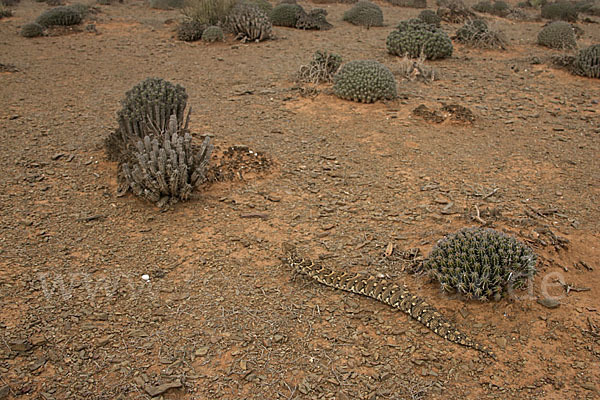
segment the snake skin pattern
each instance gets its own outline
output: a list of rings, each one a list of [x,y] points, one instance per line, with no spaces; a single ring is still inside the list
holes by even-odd
[[[495,359],[495,355],[488,349],[473,340],[468,336],[460,332],[455,326],[439,313],[437,309],[418,297],[410,293],[406,287],[395,284],[378,277],[361,273],[338,272],[318,264],[307,258],[299,257],[293,245],[283,244],[287,263],[299,273],[304,274],[322,284],[342,290],[370,297],[402,311],[418,321],[439,336],[451,342],[477,350]]]

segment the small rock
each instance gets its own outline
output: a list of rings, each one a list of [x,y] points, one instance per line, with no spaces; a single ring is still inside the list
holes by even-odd
[[[177,380],[172,382],[163,384],[158,386],[154,386],[146,385],[144,389],[151,397],[155,397],[162,394],[171,389],[175,388],[179,388],[183,387],[181,381]]]
[[[206,346],[204,346],[197,349],[196,348],[195,355],[198,356],[203,356],[207,355],[207,354],[209,350],[210,349]]]
[[[594,391],[594,392],[598,391],[598,390],[595,385],[594,385],[591,383],[583,383],[582,382],[581,387],[587,390]]]
[[[542,299],[538,299],[537,302],[543,306],[547,308],[552,309],[556,308],[560,306],[560,302],[558,300],[550,298],[544,298]]]
[[[497,345],[502,348],[505,348],[507,344],[507,339],[503,337],[498,337],[496,340]]]

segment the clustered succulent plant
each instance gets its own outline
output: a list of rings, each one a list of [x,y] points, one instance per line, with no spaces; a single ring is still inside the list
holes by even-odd
[[[148,78],[128,91],[122,103],[122,108],[117,114],[119,126],[105,141],[107,154],[111,159],[119,162],[119,181],[121,194],[129,191],[163,207],[179,200],[187,200],[195,187],[204,181],[206,168],[213,148],[207,136],[200,147],[193,146],[188,126],[190,114],[184,115],[188,96],[183,87],[158,78]]]
[[[401,22],[394,31],[389,34],[386,41],[387,48],[389,53],[402,57],[407,56],[411,58],[417,58],[422,54],[428,59],[432,60],[445,58],[451,56],[453,51],[452,41],[446,33],[434,25],[428,24],[416,19]]]
[[[424,262],[424,268],[435,280],[439,281],[443,290],[449,292],[456,292],[469,298],[484,301],[492,299],[498,300],[506,293],[513,289],[521,289],[536,272],[537,257],[531,248],[510,236],[492,229],[480,228],[467,228],[447,236],[436,244]]]
[[[197,20],[183,20],[177,27],[176,33],[177,39],[182,41],[191,42],[196,41],[201,39],[204,31],[207,27],[207,25]]]
[[[204,31],[202,35],[202,41],[206,42],[210,42],[223,41],[224,39],[224,33],[221,27],[217,26],[208,26]]]
[[[383,12],[379,6],[369,1],[361,0],[343,14],[343,20],[351,23],[355,25],[370,27],[374,26],[376,27],[383,26]]]
[[[600,44],[595,44],[579,51],[575,58],[572,69],[574,74],[591,78],[600,78]]]
[[[481,19],[474,19],[469,21],[463,26],[457,30],[455,38],[458,42],[474,47],[485,48],[489,48],[506,49],[508,41],[503,34],[499,32],[490,29],[486,21]]]
[[[55,25],[65,26],[76,25],[82,22],[82,15],[80,11],[70,6],[60,6],[48,10],[43,13],[37,18],[35,22],[44,27],[57,26]]]
[[[273,8],[273,6],[269,1],[265,0],[237,0],[240,2],[245,2],[245,3],[257,6],[260,9],[268,16],[272,12]]]
[[[301,66],[298,75],[298,80],[302,82],[308,82],[316,84],[323,82],[328,82],[332,81],[333,77],[338,70],[342,62],[342,57],[337,54],[319,50],[313,54],[313,58],[309,64]]]
[[[482,13],[486,13],[498,16],[503,17],[507,16],[510,12],[510,6],[505,2],[501,0],[492,2],[488,0],[484,0],[476,4],[472,7],[474,10]]]
[[[538,44],[555,49],[573,49],[577,47],[575,33],[573,27],[570,23],[563,21],[554,21],[542,28],[538,35]]]
[[[397,97],[397,89],[395,79],[391,71],[384,65],[376,61],[370,60],[358,60],[345,63],[334,76],[333,81],[334,82],[333,89],[335,95],[343,99],[359,102],[370,103],[383,99],[393,99]]]
[[[564,1],[560,1],[558,2],[545,4],[541,9],[541,14],[542,18],[553,20],[561,20],[571,22],[577,21],[578,15],[578,11],[572,3]]]
[[[271,12],[270,17],[271,21],[274,26],[295,27],[298,20],[301,14],[305,13],[304,9],[300,5],[296,4],[283,3],[275,6]]]
[[[43,36],[44,32],[44,27],[39,24],[34,22],[35,23],[28,23],[22,26],[20,33],[22,37],[30,38]]]
[[[417,18],[425,23],[429,24],[434,25],[437,27],[439,27],[441,23],[441,19],[438,15],[437,13],[432,10],[424,10],[419,13],[419,14]]]
[[[236,35],[236,39],[244,41],[262,41],[272,38],[272,23],[268,17],[261,9],[254,5],[241,3],[235,6],[228,17],[226,18],[225,25],[227,29]]]

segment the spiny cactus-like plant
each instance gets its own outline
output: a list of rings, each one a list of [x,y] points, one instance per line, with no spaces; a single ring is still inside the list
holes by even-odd
[[[370,103],[383,99],[393,99],[397,97],[397,90],[395,78],[392,73],[385,65],[373,60],[358,60],[345,63],[334,76],[333,81],[334,82],[333,89],[335,95],[343,99],[359,102]]]
[[[272,23],[266,14],[257,7],[249,4],[238,4],[233,9],[231,13],[226,19],[225,25],[227,29],[236,35],[236,39],[244,41],[262,41],[272,38]]]
[[[600,78],[600,44],[595,44],[579,51],[575,58],[572,69],[574,74],[591,78]]]
[[[338,70],[342,62],[342,57],[337,54],[319,50],[314,53],[313,58],[308,65],[302,65],[298,73],[298,80],[301,82],[306,82],[315,84],[332,81],[333,77]]]
[[[22,26],[20,33],[22,37],[30,38],[43,36],[44,32],[44,27],[34,22],[35,23],[28,23]]]
[[[489,48],[506,49],[508,42],[504,35],[497,31],[490,29],[487,23],[481,19],[475,19],[469,21],[456,32],[455,39],[459,42],[472,47],[485,48]]]
[[[343,20],[351,23],[355,25],[370,27],[374,26],[376,27],[383,26],[383,12],[379,6],[369,1],[361,0],[343,14]]]
[[[48,10],[43,13],[37,18],[35,22],[44,27],[56,26],[57,25],[65,26],[76,25],[82,22],[82,16],[79,11],[69,6],[60,6]]]
[[[524,287],[528,279],[531,279],[536,272],[537,257],[531,248],[510,236],[492,229],[478,228],[468,228],[447,236],[436,244],[424,262],[424,268],[435,280],[439,281],[443,290],[449,292],[457,292],[471,299],[486,301],[491,299],[498,300],[506,293],[513,289],[519,289]]]
[[[482,13],[486,13],[502,17],[504,17],[508,15],[510,11],[510,6],[505,2],[501,0],[492,2],[485,0],[476,4],[472,7],[474,10]]]
[[[197,21],[207,25],[217,25],[224,22],[226,18],[230,13],[236,4],[236,0],[186,0],[185,6],[182,10],[182,12],[188,19]],[[239,5],[244,2],[238,2]]]
[[[197,20],[184,20],[177,26],[176,33],[177,39],[182,41],[191,42],[196,41],[201,39],[204,31],[207,27],[207,25]]]
[[[238,4],[240,2],[249,4],[257,6],[260,9],[268,16],[269,16],[273,9],[273,6],[269,1],[265,0],[238,0]]]
[[[120,127],[111,133],[105,141],[106,152],[110,160],[120,161],[127,152],[128,147],[147,134],[149,127],[161,132],[166,130],[170,120],[170,116],[175,115],[179,123],[183,123],[185,110],[188,96],[184,88],[159,78],[149,78],[136,85],[126,93],[125,99],[121,103],[123,108],[117,112],[117,119]]]
[[[284,3],[278,5],[274,7],[270,15],[271,22],[275,26],[291,27],[295,27],[299,17],[303,14],[306,14],[304,10],[301,6],[297,4],[292,4]]]
[[[325,9],[317,8],[312,10],[308,13],[301,13],[296,22],[295,26],[297,29],[310,30],[326,30],[331,29],[333,25],[328,22],[326,18],[327,12]]]
[[[224,39],[224,34],[222,28],[218,26],[208,26],[204,31],[202,35],[202,41],[206,42],[210,42],[223,41]]]
[[[538,44],[555,49],[571,49],[576,48],[576,36],[573,27],[570,23],[563,21],[555,21],[542,28],[538,35]]]
[[[130,190],[137,196],[142,197],[162,207],[180,200],[188,200],[194,188],[205,180],[206,169],[212,150],[209,136],[205,138],[200,148],[195,148],[192,144],[192,139],[186,124],[182,125],[173,114],[170,119],[166,130],[161,132],[148,127],[143,133],[143,138],[138,139],[129,159],[121,164],[122,178],[121,192]]]
[[[1,4],[0,5],[0,19],[5,18],[11,17],[13,14],[12,10]]]
[[[439,7],[437,11],[438,16],[444,21],[451,23],[460,23],[475,17],[475,14],[466,6],[462,0],[445,0],[438,2]]]
[[[434,25],[437,27],[439,27],[441,23],[441,19],[437,14],[437,13],[432,10],[424,10],[419,13],[418,18],[420,20],[428,24]]]
[[[452,41],[445,32],[433,25],[425,23],[419,20],[408,20],[400,23],[395,30],[389,34],[386,41],[386,45],[389,53],[402,57],[407,56],[411,58],[417,58],[422,54],[428,59],[432,60],[445,58],[451,56],[453,51]]]
[[[553,20],[561,20],[571,22],[577,21],[578,16],[578,12],[574,5],[570,2],[560,1],[561,2],[549,3],[544,5],[541,9],[541,14],[542,18]]]

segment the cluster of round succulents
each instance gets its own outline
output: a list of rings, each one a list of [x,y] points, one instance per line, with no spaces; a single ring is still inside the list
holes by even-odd
[[[549,3],[545,4],[541,9],[541,14],[542,18],[553,20],[561,20],[571,22],[577,21],[578,15],[578,11],[572,3],[564,1],[557,1],[559,2]]]
[[[202,41],[207,42],[223,41],[224,39],[224,34],[222,28],[218,26],[208,26],[204,31],[202,35]]]
[[[295,27],[297,22],[300,15],[305,14],[304,9],[300,5],[296,4],[283,3],[274,7],[270,14],[271,21],[274,26]]]
[[[57,25],[66,26],[75,25],[81,23],[82,19],[82,15],[80,11],[70,6],[60,6],[48,10],[43,13],[36,19],[36,23],[44,27],[48,27]]]
[[[236,39],[244,41],[259,41],[266,40],[272,37],[272,23],[268,16],[259,8],[254,5],[241,3],[235,6],[225,20],[225,25],[227,29],[236,35]]]
[[[476,4],[472,7],[474,10],[482,13],[486,13],[503,17],[507,15],[510,11],[510,6],[505,2],[501,0],[492,2],[485,0]]]
[[[492,229],[478,228],[468,228],[447,236],[436,244],[424,262],[424,268],[433,278],[439,281],[443,290],[450,292],[457,292],[466,297],[483,301],[493,299],[497,300],[510,290],[522,288],[525,284],[536,272],[537,257],[531,248],[512,237]]]
[[[572,49],[576,47],[576,36],[573,27],[570,23],[563,21],[555,21],[542,28],[538,35],[538,44],[555,49]]]
[[[356,61],[351,61],[343,65],[335,75],[333,79],[334,84],[333,89],[335,95],[343,99],[366,103],[371,103],[381,99],[393,99],[397,97],[397,90],[395,78],[390,70],[384,65],[376,61],[370,60],[360,60]]]
[[[420,20],[428,24],[434,25],[437,27],[439,27],[441,23],[441,18],[437,13],[432,10],[424,10],[419,13],[418,18]]]
[[[403,57],[418,58],[423,54],[425,58],[430,60],[446,58],[452,55],[453,50],[452,41],[446,33],[434,25],[428,24],[418,20],[410,20],[401,22],[396,29],[389,34],[386,41],[387,48],[389,53]]]
[[[593,78],[600,78],[600,44],[595,44],[579,51],[575,58],[573,65],[573,72],[578,75]]]
[[[196,19],[182,21],[177,27],[176,34],[178,40],[190,42],[196,41],[201,39],[204,31],[206,29],[207,25],[197,20]]]
[[[376,27],[383,26],[383,12],[379,6],[369,1],[361,0],[343,14],[343,20],[351,23],[355,25],[370,27],[374,26]]]
[[[39,24],[34,22],[35,23],[28,23],[22,26],[20,33],[22,37],[31,38],[36,37],[43,36],[45,28]]]

